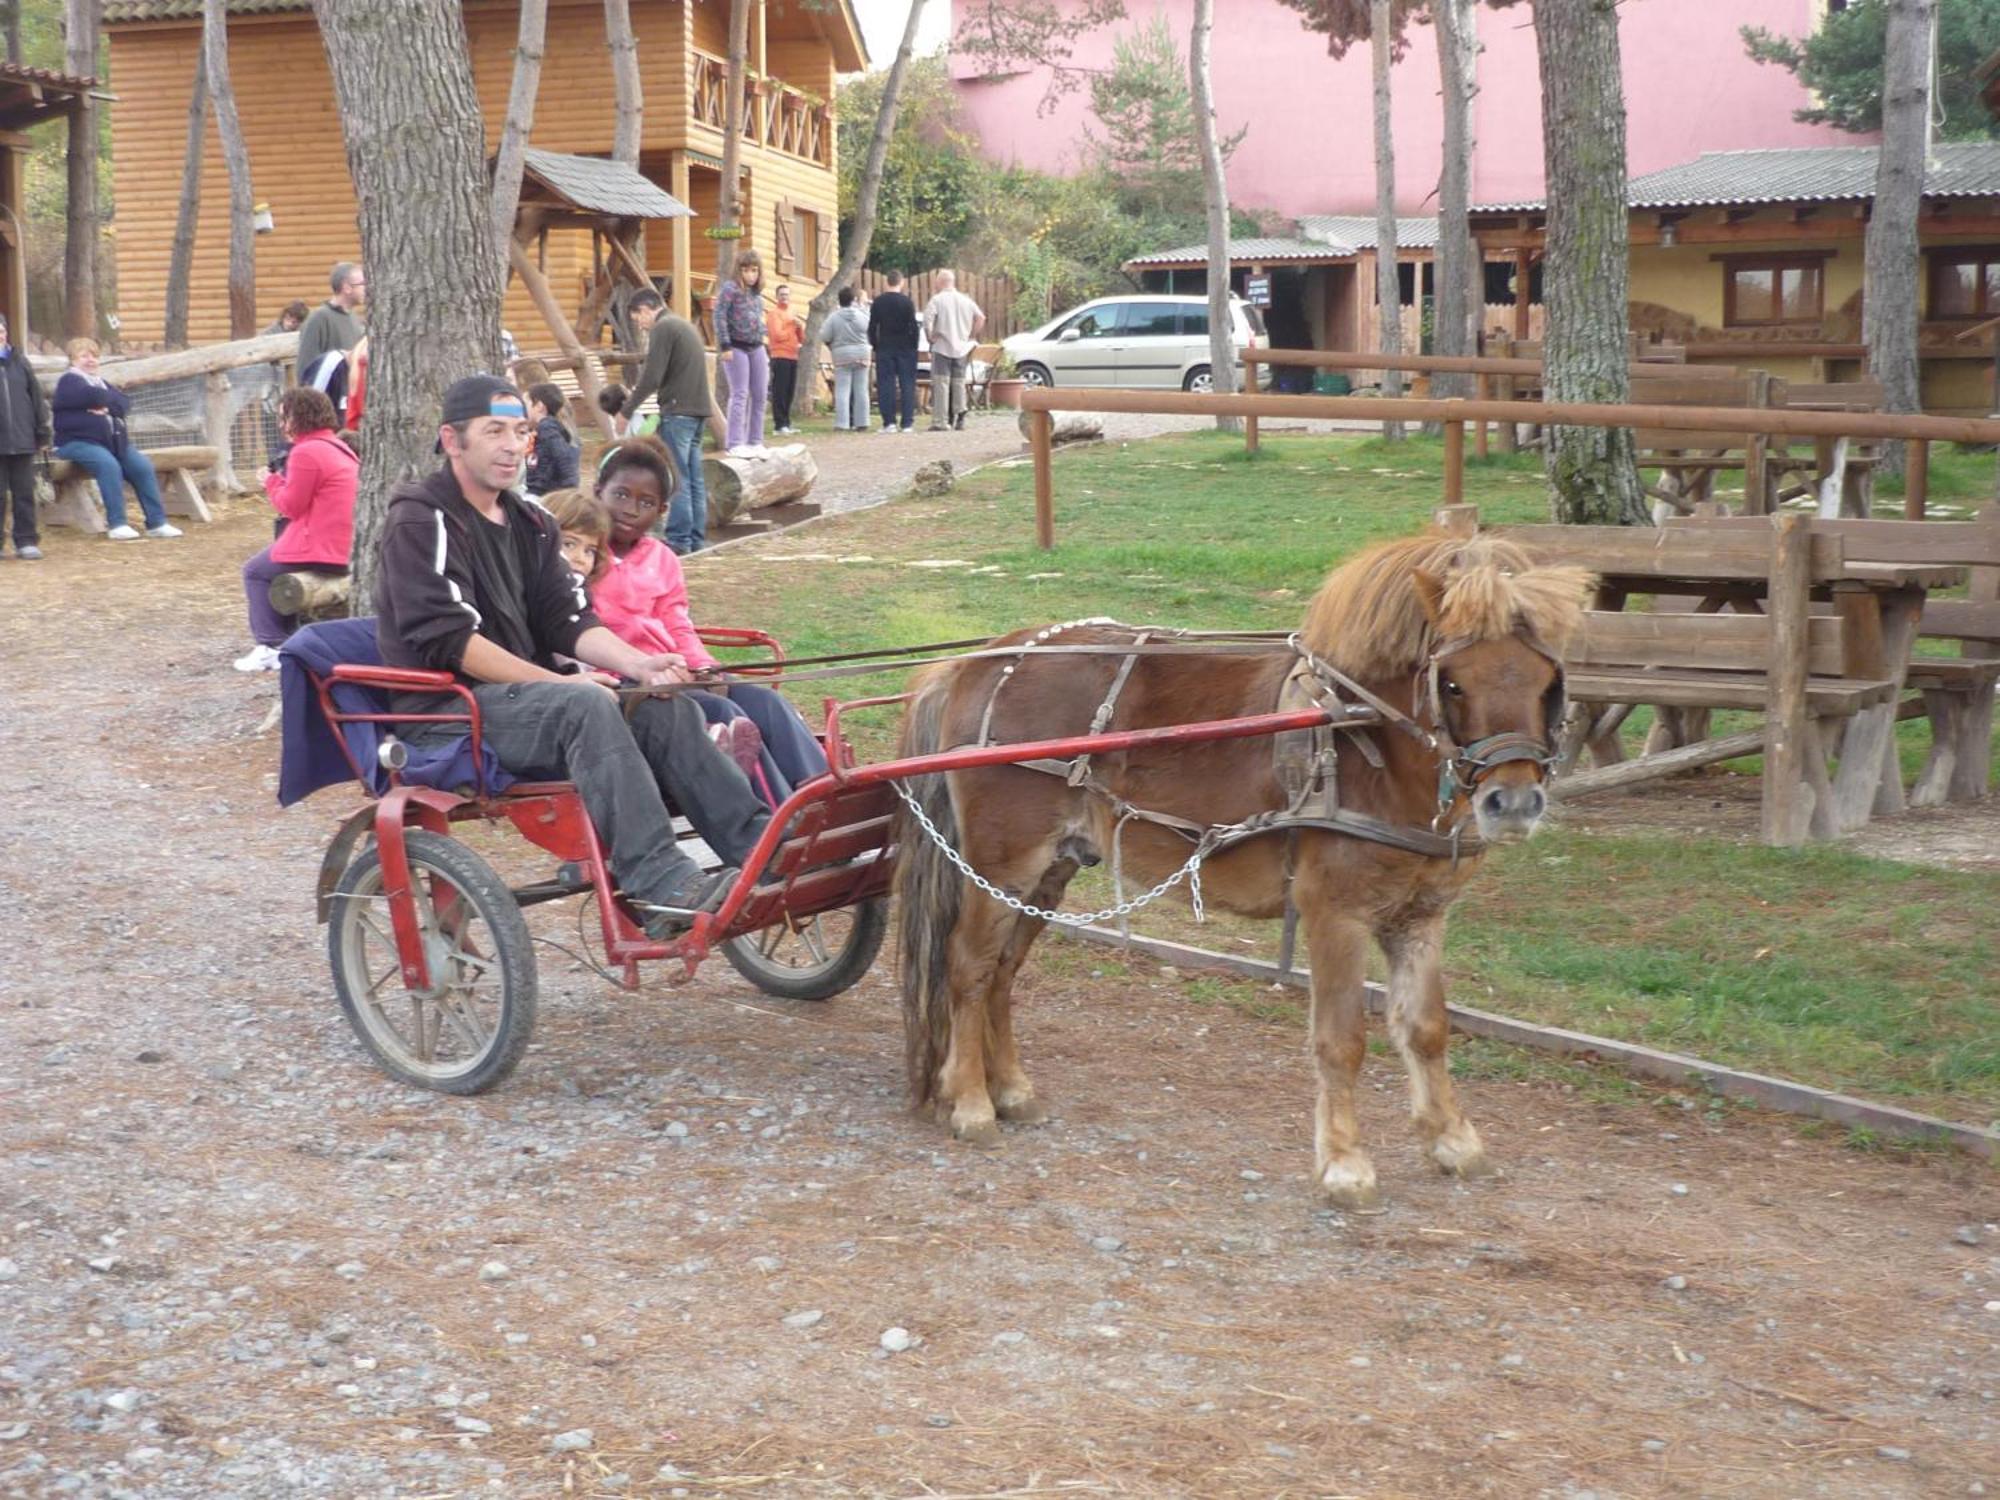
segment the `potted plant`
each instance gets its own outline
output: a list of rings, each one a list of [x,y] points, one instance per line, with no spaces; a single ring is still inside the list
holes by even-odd
[[[1019,409],[1022,392],[1027,385],[1012,358],[1003,350],[997,354],[988,371],[986,387],[990,406],[1008,409]]]

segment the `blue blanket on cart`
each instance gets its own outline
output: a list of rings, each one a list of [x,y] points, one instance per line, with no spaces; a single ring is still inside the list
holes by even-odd
[[[339,733],[326,719],[309,673],[327,676],[336,665],[383,666],[374,618],[323,621],[301,628],[286,641],[280,652],[282,745],[278,794],[279,805],[288,807],[327,785],[353,780],[353,772],[341,750]],[[404,782],[452,790],[478,784],[468,733],[429,746],[405,742],[410,756],[401,776]],[[343,730],[371,794],[379,796],[389,789],[388,775],[378,760],[379,746],[390,727],[371,723],[348,723]],[[331,696],[339,712],[390,712],[386,695],[374,689],[345,683],[332,687]],[[480,747],[486,788],[497,793],[518,779],[506,772],[490,748]]]

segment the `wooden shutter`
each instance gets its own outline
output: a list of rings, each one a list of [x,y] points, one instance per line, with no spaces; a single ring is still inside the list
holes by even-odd
[[[818,216],[820,226],[818,236],[818,263],[816,274],[822,283],[831,278],[838,264],[837,226],[832,216],[824,213]]]
[[[776,268],[779,274],[789,275],[794,273],[797,259],[795,243],[795,210],[789,198],[779,198],[775,205],[775,252]]]

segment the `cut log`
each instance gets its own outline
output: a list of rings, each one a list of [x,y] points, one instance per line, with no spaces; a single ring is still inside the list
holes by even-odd
[[[808,495],[817,479],[817,465],[803,443],[768,449],[763,457],[744,457],[722,454],[706,456],[703,461],[710,525],[726,525],[740,513],[799,500]]]
[[[280,614],[321,619],[347,614],[351,583],[350,575],[300,571],[280,574],[271,580],[267,590],[270,603]]]
[[[1087,413],[1069,412],[1053,412],[1052,441],[1057,447],[1067,443],[1100,440],[1103,436],[1103,421],[1101,416]],[[1029,413],[1022,411],[1016,421],[1024,438],[1030,438]]]

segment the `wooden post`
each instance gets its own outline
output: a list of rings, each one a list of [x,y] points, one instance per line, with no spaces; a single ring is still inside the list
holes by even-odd
[[[1907,520],[1924,520],[1926,515],[1929,453],[1927,439],[1909,439],[1906,443],[1906,460],[1904,514]]]
[[[1784,513],[1775,519],[1767,608],[1772,622],[1761,816],[1761,834],[1766,845],[1792,847],[1804,843],[1812,812],[1812,794],[1806,783],[1806,756],[1820,752],[1808,707],[1806,689],[1812,525],[1808,517]]]
[[[615,436],[611,418],[598,407],[597,400],[600,385],[591,362],[573,330],[564,319],[546,279],[527,254],[520,240],[515,238],[509,242],[509,258],[512,269],[521,279],[563,352],[574,360],[585,413],[595,419],[606,440]]]
[[[1767,514],[1771,509],[1767,482],[1769,435],[1759,433],[1747,435],[1745,454],[1745,514],[1756,515]],[[1771,406],[1771,377],[1765,371],[1753,371],[1750,377],[1750,402],[1753,407],[1763,408]]]
[[[1516,250],[1516,273],[1513,338],[1521,340],[1527,340],[1531,334],[1530,311],[1530,295],[1532,262],[1530,250],[1523,248]]]
[[[1475,454],[1481,461],[1489,457],[1489,444],[1488,425],[1483,419],[1475,423]],[[1481,373],[1474,376],[1474,399],[1483,403],[1490,399],[1490,378],[1487,374]]]
[[[1463,503],[1464,463],[1464,421],[1453,417],[1444,422],[1444,447],[1443,502],[1447,507]]]
[[[218,493],[226,496],[243,488],[234,472],[229,415],[230,382],[223,371],[210,371],[204,379],[204,442],[216,450],[217,458],[211,474],[211,482]]]
[[[1261,393],[1262,387],[1259,382],[1255,350],[1245,349],[1242,355],[1247,390],[1253,394]],[[1253,414],[1244,418],[1245,454],[1253,455],[1258,452],[1260,443],[1259,418]]]
[[[1052,414],[1044,409],[1029,412],[1030,441],[1033,458],[1037,545],[1042,551],[1052,550],[1054,545],[1054,525],[1052,463]]]

